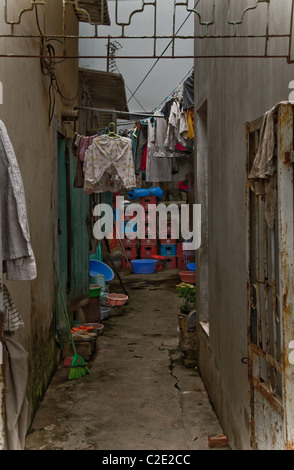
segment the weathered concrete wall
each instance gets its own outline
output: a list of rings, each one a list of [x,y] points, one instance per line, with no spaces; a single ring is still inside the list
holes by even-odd
[[[294,65],[288,65],[286,59],[260,59],[212,58],[214,59],[195,59],[195,110],[197,118],[197,157],[195,161],[197,200],[203,206],[202,247],[198,254],[197,275],[200,280],[197,303],[199,321],[209,320],[209,334],[198,327],[199,367],[209,394],[231,446],[237,449],[246,449],[250,447],[249,411],[247,368],[240,360],[247,355],[247,342],[246,231],[245,193],[246,175],[245,170],[246,156],[245,123],[261,116],[279,101],[288,99],[290,81],[294,79]],[[196,41],[195,52],[210,53],[216,50],[227,53],[244,54],[255,53],[262,50],[259,41],[233,39],[227,46],[223,40],[211,40],[207,47],[205,41]],[[271,4],[271,16],[273,20],[270,31],[286,32],[290,19],[290,1],[281,2],[274,0]],[[265,24],[265,3],[250,13],[242,32],[260,31],[260,26]],[[226,23],[227,1],[218,2],[217,20]],[[280,46],[277,40],[272,46],[277,52]]]
[[[0,79],[3,85],[3,103],[0,107],[2,120],[6,126],[16,154],[23,180],[26,198],[27,209],[32,245],[36,259],[38,274],[36,280],[19,282],[13,281],[5,282],[25,323],[25,328],[16,333],[15,339],[21,342],[29,354],[29,368],[28,397],[31,414],[33,413],[50,379],[56,364],[58,352],[56,348],[54,312],[55,306],[55,285],[53,269],[53,259],[57,259],[58,247],[55,243],[57,231],[57,207],[56,162],[57,156],[54,142],[57,137],[57,132],[52,122],[49,126],[49,77],[41,73],[40,58],[0,58]],[[70,60],[57,64],[55,71],[59,86],[65,97],[75,97],[78,87],[78,69],[76,60]],[[27,39],[1,39],[1,51],[22,55],[40,55],[41,40],[37,38]],[[46,7],[46,17],[47,31],[62,31],[62,3],[58,0],[48,0]],[[16,27],[17,34],[27,33],[38,34],[35,12],[29,12],[24,14],[20,25]],[[69,104],[56,93],[56,113],[59,124],[59,130],[68,135],[72,134],[67,125],[62,126],[61,111],[64,104]],[[27,2],[9,2],[9,19],[14,20],[22,7],[28,7]],[[72,8],[68,13],[67,20],[69,30],[77,34],[78,23]],[[68,52],[77,54],[77,41],[73,40],[67,46]],[[10,31],[4,22],[1,10],[0,23],[1,33]],[[43,8],[38,6],[41,30],[43,30]],[[57,52],[61,52],[61,47],[57,41],[51,41]],[[75,102],[69,102],[72,107]]]

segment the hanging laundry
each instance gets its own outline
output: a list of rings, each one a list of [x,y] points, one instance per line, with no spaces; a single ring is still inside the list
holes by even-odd
[[[261,127],[259,143],[257,153],[254,159],[252,167],[248,178],[254,180],[256,184],[254,189],[255,193],[261,196],[265,203],[265,217],[267,224],[270,228],[274,228],[275,222],[275,210],[277,191],[276,187],[277,169],[274,159],[275,141],[276,137],[275,124],[275,115],[280,105],[289,103],[286,100],[278,103],[272,108],[264,114]]]
[[[137,176],[140,173],[142,164],[142,160],[144,152],[146,148],[148,137],[148,124],[147,120],[140,122],[138,127],[137,134],[137,138],[135,150],[135,172]]]
[[[27,427],[29,412],[28,402],[26,396],[26,391],[28,379],[28,353],[20,343],[16,341],[9,335],[5,335],[4,340],[3,355],[4,359],[5,383],[4,392],[5,414],[5,445],[4,450],[12,451],[17,450],[23,450],[25,446],[25,440],[27,432]]]
[[[182,104],[178,100],[174,100],[171,109],[169,117],[166,137],[164,145],[172,154],[175,149],[177,142],[185,147],[187,142],[187,136],[188,126],[186,117],[186,113],[183,109]]]
[[[167,124],[166,120],[162,118],[157,118],[156,120],[156,116],[163,116],[163,115],[162,111],[156,111],[154,114],[156,122],[155,148],[154,149],[154,157],[162,158],[166,158],[170,157],[170,153],[168,151],[165,146],[165,142],[167,131]]]
[[[84,136],[77,134],[76,133],[75,138],[73,144],[76,149],[76,153],[80,160],[84,162],[86,152],[91,144],[92,144],[93,138],[94,138],[98,136],[98,134],[97,134],[93,136]]]
[[[161,110],[161,112],[167,120],[168,120],[172,106],[175,100],[175,99],[172,98],[166,102],[164,106]]]
[[[99,135],[89,136],[83,136],[77,133],[76,132],[73,142],[72,149],[73,153],[77,158],[76,172],[75,174],[74,187],[83,188],[84,184],[83,162],[84,162],[86,152],[92,143],[93,139]]]
[[[187,132],[187,139],[194,139],[195,134],[194,127],[194,108],[189,108],[191,109],[188,109],[186,114],[187,124],[188,129]]]
[[[191,75],[184,81],[183,86],[183,108],[185,112],[189,109],[194,108],[194,71],[192,71]]]
[[[141,163],[141,170],[142,172],[146,171],[147,154],[148,149],[148,145],[146,143],[146,145],[143,152]]]
[[[133,159],[132,152],[132,142],[128,137],[112,136],[106,134],[94,138],[92,144],[87,151],[85,155],[84,166],[84,191],[89,194],[96,192],[103,192],[107,191],[114,192],[118,191],[123,188],[130,189],[136,186],[136,182]]]
[[[178,188],[179,190],[184,192],[188,192],[192,190],[194,186],[194,184],[190,185],[188,179],[187,179],[183,181],[180,181],[178,184]]]
[[[4,332],[13,333],[19,329],[24,327],[24,322],[20,315],[6,286],[3,283],[3,302],[4,324]]]
[[[37,275],[37,271],[35,259],[31,243],[27,215],[24,189],[22,178],[14,150],[6,129],[4,123],[0,120],[0,192],[2,243],[2,259],[5,263],[6,276],[8,280],[31,280],[35,279]]]
[[[182,145],[178,143],[177,143],[175,147],[175,150],[180,153],[182,154],[187,153],[187,151],[186,147],[185,147]]]
[[[148,122],[148,137],[147,150],[146,173],[146,182],[151,182],[155,183],[162,182],[171,181],[172,171],[171,158],[160,158],[154,155],[155,151],[156,141],[156,136],[157,120],[154,118],[150,118]]]

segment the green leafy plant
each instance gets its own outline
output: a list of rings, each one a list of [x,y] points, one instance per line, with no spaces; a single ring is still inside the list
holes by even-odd
[[[184,299],[184,303],[181,305],[180,309],[180,313],[184,314],[188,314],[195,309],[196,305],[196,286],[194,285],[189,284],[185,283],[182,283],[176,286],[177,297]]]

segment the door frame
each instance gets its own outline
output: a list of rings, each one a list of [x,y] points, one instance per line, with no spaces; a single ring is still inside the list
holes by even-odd
[[[248,376],[249,388],[251,444],[252,449],[268,450],[287,449],[294,449],[294,359],[293,355],[294,345],[294,313],[293,232],[294,193],[293,188],[293,106],[289,103],[278,106],[276,117],[276,159],[277,191],[275,225],[273,229],[267,227],[264,218],[264,204],[259,196],[254,191],[254,183],[248,178],[253,160],[258,148],[263,117],[246,124],[247,159],[246,164],[246,202],[247,224],[247,294],[248,330]]]

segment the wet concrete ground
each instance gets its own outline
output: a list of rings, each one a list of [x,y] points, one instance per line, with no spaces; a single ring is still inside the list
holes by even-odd
[[[208,443],[208,435],[222,433],[222,429],[214,412],[199,374],[195,363],[184,364],[183,355],[179,349],[178,316],[180,301],[176,296],[175,287],[180,281],[178,270],[166,270],[155,274],[139,275],[123,272],[122,278],[129,295],[129,300],[120,316],[111,316],[104,322],[104,330],[97,342],[98,348],[94,359],[88,363],[91,374],[74,381],[68,380],[69,369],[61,363],[37,412],[26,440],[26,450],[210,450]],[[111,284],[111,292],[122,292],[119,282],[115,279]]]

